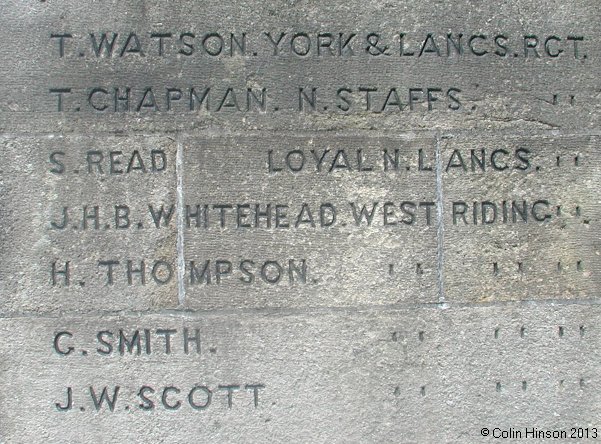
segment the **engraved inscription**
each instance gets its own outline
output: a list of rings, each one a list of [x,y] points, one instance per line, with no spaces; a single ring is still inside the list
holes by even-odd
[[[598,355],[601,259],[599,190],[601,17],[594,0],[579,0],[568,5],[538,0],[512,0],[501,5],[473,0],[402,2],[213,1],[197,2],[6,2],[0,25],[0,145],[4,157],[0,165],[0,328],[6,339],[0,345],[0,442],[379,442],[477,442],[492,438],[567,437],[567,430],[584,440],[596,433],[600,387]]]

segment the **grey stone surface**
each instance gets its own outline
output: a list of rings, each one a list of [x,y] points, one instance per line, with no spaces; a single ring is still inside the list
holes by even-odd
[[[42,136],[1,136],[0,141],[6,161],[0,166],[1,182],[2,228],[0,238],[3,266],[0,272],[2,312],[78,312],[157,309],[177,306],[175,214],[166,227],[162,218],[158,227],[155,221],[162,205],[165,212],[175,199],[175,143],[166,136],[64,135],[49,134]],[[134,272],[145,268],[143,286],[141,273]],[[109,278],[109,267],[114,270]]]
[[[569,136],[503,137],[482,135],[452,137],[446,140],[442,149],[443,191],[445,207],[444,261],[446,297],[450,301],[473,301],[561,299],[594,299],[599,292],[600,254],[601,248],[598,226],[601,215],[601,201],[598,190],[601,167],[596,136]],[[486,164],[484,173],[477,160],[484,158]],[[474,218],[474,205],[477,212]]]
[[[162,315],[2,319],[0,323],[3,340],[1,369],[4,381],[19,381],[1,392],[0,415],[5,442],[196,442],[208,440],[220,442],[458,442],[501,442],[480,436],[482,427],[521,430],[567,430],[571,427],[598,427],[599,396],[598,353],[600,338],[598,305],[540,305],[526,307],[504,306],[496,307],[371,311],[258,312],[230,314],[166,313]],[[187,398],[190,392],[197,384],[212,391],[210,404],[202,411],[192,408]],[[141,354],[119,351],[119,331],[130,341],[136,329],[141,333]],[[200,354],[192,342],[187,355],[183,347],[183,329],[200,331]],[[97,410],[92,399],[106,389],[111,399],[119,386],[113,412],[105,401]],[[191,400],[200,407],[208,403],[206,389],[196,389]],[[171,353],[166,355],[164,335],[157,334],[157,329],[172,329]],[[60,412],[54,404],[66,407],[67,388],[72,388],[72,409]],[[143,329],[150,329],[151,352],[147,355]],[[237,385],[228,408],[227,390],[218,386]],[[72,354],[62,356],[54,351],[53,339],[59,332],[58,349]],[[260,385],[255,406],[254,390],[246,385]],[[161,398],[166,387],[176,387],[167,391],[164,403]],[[546,442],[532,438],[526,442]],[[523,442],[512,438],[505,442]]]
[[[599,297],[601,282],[599,119],[600,29],[601,8],[594,0],[561,1],[517,0],[501,4],[476,0],[403,2],[221,1],[0,1],[0,150],[0,443],[267,442],[337,443],[546,442],[539,433],[567,433],[552,442],[595,442],[601,432]]]
[[[480,1],[390,3],[349,1],[342,4],[278,1],[266,2],[248,1],[225,4],[221,1],[164,3],[106,1],[100,4],[76,1],[30,3],[25,8],[18,2],[3,0],[2,59],[15,61],[1,66],[0,73],[11,80],[0,85],[2,98],[0,127],[3,131],[30,130],[28,120],[35,117],[37,130],[75,131],[79,129],[132,130],[219,128],[325,129],[329,128],[432,129],[503,129],[520,130],[567,128],[576,130],[598,128],[600,98],[596,78],[599,71],[599,9],[595,0],[579,0],[574,2],[521,0],[502,5]],[[434,112],[388,110],[384,113],[365,111],[364,94],[356,94],[359,87],[379,87],[374,97],[374,110],[379,112],[390,88],[396,88],[406,104],[409,88],[460,88],[463,106],[459,112],[448,112],[448,101],[439,101]],[[114,113],[109,109],[97,113],[86,101],[93,88],[121,88],[132,87],[132,110],[138,106],[145,88],[155,88],[161,111]],[[220,97],[229,86],[243,92],[248,88],[268,88],[268,107],[265,112],[232,112],[230,107],[217,112]],[[179,111],[188,103],[185,99],[166,113],[166,88],[193,88],[213,87],[212,112]],[[317,33],[358,34],[348,50],[317,55]],[[94,33],[99,43],[102,32],[118,34],[112,58],[96,57],[89,34]],[[314,112],[298,112],[298,87],[318,87],[319,109]],[[211,56],[203,49],[202,40],[212,32],[226,36],[221,55]],[[290,43],[295,33],[306,33],[312,41],[308,56],[294,56]],[[463,34],[464,55],[447,57],[446,34]],[[353,89],[353,106],[348,114],[337,108],[336,93],[340,87]],[[389,55],[368,55],[367,37],[372,33],[380,33]],[[247,35],[248,47],[244,56],[231,56],[230,33]],[[48,93],[50,88],[72,88],[72,94],[65,101],[65,113],[57,113],[57,95]],[[524,52],[524,36],[537,35],[539,59],[532,51]],[[272,33],[273,39],[286,32],[277,57],[264,32]],[[159,56],[158,38],[151,38],[151,33],[171,33],[174,37],[164,40],[163,56]],[[194,33],[192,55],[179,55],[192,51],[179,40],[182,33]],[[64,57],[59,58],[59,39],[49,35],[72,34],[65,44]],[[126,45],[131,32],[138,36],[144,57],[135,52],[135,40]],[[421,52],[428,35],[432,34],[441,56],[428,44]],[[414,56],[400,56],[400,33],[404,33],[404,53],[414,52]],[[571,37],[583,37],[576,56]],[[304,38],[297,41],[297,52],[304,53]],[[495,45],[495,36],[508,37],[499,41],[507,50]],[[474,51],[469,49],[469,38],[482,35],[487,38],[471,40]],[[562,39],[548,41],[548,52],[543,48],[549,37]],[[209,52],[217,51],[208,41]]]
[[[434,170],[435,138],[410,135],[399,137],[378,137],[340,134],[335,137],[320,135],[311,136],[289,135],[272,137],[254,134],[231,137],[188,138],[184,144],[184,211],[186,266],[186,294],[190,308],[388,305],[401,302],[430,303],[438,301],[437,264],[436,175]],[[419,172],[420,150],[423,167],[433,169]],[[200,217],[191,217],[197,210],[200,206]]]

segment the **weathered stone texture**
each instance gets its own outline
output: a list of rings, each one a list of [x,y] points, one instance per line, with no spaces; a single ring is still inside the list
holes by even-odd
[[[0,366],[5,380],[20,382],[1,392],[3,432],[7,442],[83,442],[202,441],[237,442],[280,442],[288,440],[309,442],[496,442],[479,435],[482,427],[558,429],[596,426],[599,397],[598,361],[593,360],[600,340],[598,307],[594,306],[565,305],[522,308],[500,307],[371,311],[321,311],[310,314],[278,312],[198,315],[187,313],[139,316],[97,316],[2,320],[2,336],[13,338],[1,347],[5,358]],[[202,411],[192,408],[188,400],[189,391],[199,384],[212,392],[210,404]],[[118,351],[120,329],[129,341],[137,329],[142,333],[141,354]],[[112,413],[105,400],[98,412],[91,397],[90,386],[98,398],[105,386],[112,400],[116,385],[120,387]],[[183,348],[183,328],[201,330],[200,355],[192,342],[187,355]],[[60,336],[58,348],[64,352],[73,347],[73,353],[62,357],[53,350],[52,337],[67,330],[73,337]],[[155,330],[172,328],[171,353],[165,355],[165,340]],[[114,337],[102,336],[115,347],[111,354],[101,355],[108,347],[97,341],[98,332],[113,332]],[[54,403],[65,406],[68,386],[72,388],[73,409],[59,412]],[[192,399],[197,406],[207,404],[207,391],[196,391]],[[151,354],[147,356],[143,329],[151,329]],[[217,386],[238,385],[232,393],[232,406],[228,407],[227,390]],[[137,394],[144,385],[155,390],[142,392],[152,405]],[[175,387],[182,392],[168,390],[164,403],[161,398],[165,387]],[[253,389],[246,385],[259,385],[256,408]]]
[[[555,442],[593,442],[601,431],[599,298],[601,266],[600,130],[601,10],[594,0],[485,2],[477,0],[401,2],[223,1],[0,1],[0,303],[0,443],[249,442],[364,443],[497,442],[503,432],[507,442],[544,442],[527,430],[568,433]]]

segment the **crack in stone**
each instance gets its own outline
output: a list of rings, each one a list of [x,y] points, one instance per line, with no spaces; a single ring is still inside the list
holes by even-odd
[[[438,301],[441,305],[442,308],[446,308],[446,303],[444,287],[444,228],[443,205],[442,160],[440,143],[441,139],[440,134],[436,134],[436,192],[437,226],[437,270],[438,292]]]
[[[184,201],[183,178],[183,170],[184,166],[183,155],[183,145],[181,139],[181,135],[177,135],[176,162],[176,177],[177,181],[176,194],[176,199],[177,237],[176,241],[177,259],[178,300],[179,306],[184,306],[186,301],[185,276],[184,236]]]

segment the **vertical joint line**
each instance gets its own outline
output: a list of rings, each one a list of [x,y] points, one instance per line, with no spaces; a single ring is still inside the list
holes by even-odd
[[[442,168],[441,143],[441,138],[439,133],[437,133],[436,138],[436,198],[437,220],[437,269],[438,291],[438,302],[441,304],[445,304],[444,276],[444,228],[443,205],[443,191]]]
[[[178,302],[181,307],[186,303],[185,284],[185,267],[184,244],[184,211],[183,168],[183,145],[180,134],[177,135],[176,160],[176,177],[177,181],[176,194],[176,207],[177,229],[176,250],[177,248],[177,271],[178,293]]]

